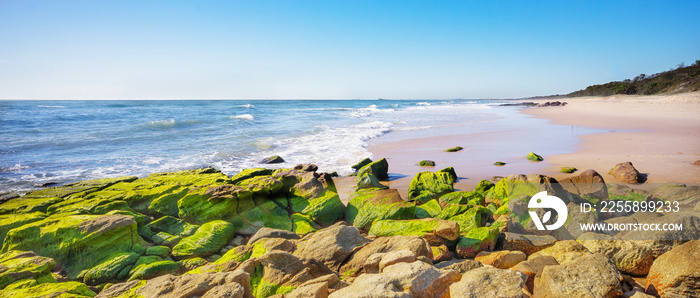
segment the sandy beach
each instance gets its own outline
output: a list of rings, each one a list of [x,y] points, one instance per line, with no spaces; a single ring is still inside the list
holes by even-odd
[[[387,157],[393,180],[387,183],[391,188],[397,188],[405,199],[411,178],[418,172],[429,170],[435,171],[448,166],[454,167],[460,179],[454,188],[470,190],[482,179],[513,174],[541,173],[560,179],[576,174],[559,173],[561,167],[575,167],[580,170],[595,169],[610,183],[619,182],[607,173],[617,163],[629,161],[643,174],[647,175],[647,183],[677,182],[681,183],[700,182],[700,166],[692,164],[700,158],[700,116],[700,92],[673,95],[657,96],[621,96],[568,98],[561,100],[567,102],[567,106],[551,107],[523,108],[520,112],[535,118],[546,119],[551,125],[544,123],[536,129],[545,135],[551,126],[566,126],[579,141],[570,153],[544,156],[544,162],[532,163],[523,156],[533,147],[521,144],[533,128],[517,128],[495,132],[466,134],[407,140],[397,142],[371,145],[369,149],[376,158]],[[419,167],[416,163],[425,158],[436,162],[436,167]],[[453,153],[444,152],[445,148],[462,145],[466,149]],[[505,161],[507,165],[499,167],[492,165],[496,161]],[[343,185],[352,183],[340,179],[338,183],[342,193]],[[557,146],[557,138],[547,139],[551,146]],[[536,99],[527,101],[543,102],[552,100]],[[578,132],[593,129],[597,133]]]

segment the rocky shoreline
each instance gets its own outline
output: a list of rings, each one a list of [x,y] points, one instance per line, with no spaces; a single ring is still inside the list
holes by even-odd
[[[0,203],[0,297],[272,297],[650,297],[696,297],[700,291],[700,187],[672,183],[647,192],[621,185],[607,186],[599,174],[591,169],[564,181],[537,174],[508,176],[495,183],[483,180],[471,191],[453,189],[458,178],[453,168],[418,173],[411,182],[407,198],[381,184],[388,179],[388,162],[384,159],[357,164],[357,185],[346,207],[339,199],[331,174],[317,172],[317,167],[309,164],[281,170],[247,169],[231,178],[212,168],[178,172],[153,174],[145,178],[129,177],[91,180],[35,191]],[[538,230],[527,212],[529,199],[541,190],[557,196],[566,202],[569,217],[562,228],[551,231]],[[632,212],[581,212],[583,204],[602,202],[679,202],[682,213]],[[630,224],[681,223],[684,229],[643,234],[638,231],[598,233],[582,231],[579,224]]]

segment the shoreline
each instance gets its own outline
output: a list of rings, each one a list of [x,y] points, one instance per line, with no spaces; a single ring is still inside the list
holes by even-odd
[[[594,169],[609,183],[619,182],[607,172],[618,163],[629,161],[643,174],[647,175],[647,183],[675,182],[680,183],[700,183],[700,167],[692,163],[700,159],[700,139],[695,135],[700,126],[700,92],[673,95],[657,96],[622,96],[566,98],[567,105],[554,107],[520,108],[517,113],[546,122],[530,124],[535,126],[519,127],[493,132],[468,133],[453,135],[404,140],[386,143],[373,142],[366,148],[374,155],[373,159],[388,158],[391,181],[384,183],[397,190],[406,199],[408,186],[414,175],[421,171],[436,171],[446,167],[454,167],[460,179],[455,185],[456,189],[470,190],[482,179],[489,179],[493,176],[537,173],[551,176],[558,180],[574,176],[587,169]],[[519,144],[529,136],[532,128],[543,134],[554,134],[551,138],[539,138],[546,142],[545,146],[531,149],[533,144]],[[545,161],[534,163],[524,158],[529,151],[542,155]],[[418,167],[417,162],[426,159],[435,160],[436,167]],[[575,167],[579,170],[569,175],[559,172],[561,167]],[[463,146],[464,150],[448,154],[443,150],[455,146]],[[559,146],[557,154],[547,154],[547,145]],[[557,141],[574,136],[575,143],[562,145]],[[493,166],[494,161],[506,161],[506,166]],[[353,177],[339,179],[339,190],[347,183],[342,181]],[[539,103],[552,99],[527,99]],[[571,130],[568,137],[561,130]]]

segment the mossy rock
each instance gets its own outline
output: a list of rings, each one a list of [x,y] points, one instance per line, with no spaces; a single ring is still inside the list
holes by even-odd
[[[197,230],[200,226],[191,224],[174,217],[170,216],[164,216],[145,225],[149,232],[156,234],[163,232],[171,236],[176,236],[185,237],[193,235]],[[144,237],[151,238],[150,236],[144,235]]]
[[[63,265],[68,277],[74,279],[82,271],[93,267],[101,263],[108,258],[118,254],[131,252],[135,244],[145,244],[144,240],[138,235],[136,223],[131,216],[119,215],[59,215],[50,216],[43,220],[30,223],[13,229],[8,232],[3,243],[2,251],[19,250],[27,251],[32,250],[40,255],[50,257]]]
[[[460,258],[473,258],[481,251],[493,251],[499,233],[498,229],[490,227],[482,227],[473,229],[460,238],[456,248],[456,252]]]
[[[454,146],[456,147],[449,148],[444,151],[448,152],[457,152],[462,150],[465,148],[458,146]]]
[[[215,220],[201,225],[193,235],[183,238],[178,244],[173,247],[172,254],[173,256],[178,258],[201,257],[207,257],[220,251],[233,237],[235,232],[235,228],[232,224],[222,220]]]
[[[464,234],[474,229],[482,226],[482,215],[485,211],[482,210],[486,208],[478,206],[478,207],[459,205],[449,205],[438,214],[438,218],[449,220],[455,222],[460,226],[460,230],[462,234]]]
[[[376,176],[372,174],[365,174],[361,177],[357,177],[357,185],[355,189],[356,190],[371,188],[388,188],[388,187],[381,184]]]
[[[249,179],[254,177],[261,176],[267,176],[272,175],[273,171],[274,170],[262,168],[251,168],[249,169],[245,169],[240,172],[237,174],[231,177],[231,183],[236,184],[241,181]]]
[[[318,230],[321,229],[321,226],[314,222],[310,216],[298,213],[295,213],[290,216],[292,220],[293,224],[293,232],[299,235],[304,235],[309,234]]]
[[[386,159],[382,157],[382,159],[370,163],[364,166],[358,170],[357,177],[361,177],[366,174],[372,174],[376,176],[380,181],[389,181],[388,172],[388,163]]]
[[[109,282],[117,282],[126,279],[129,275],[130,271],[139,258],[139,254],[131,252],[121,253],[111,256],[101,263],[93,267],[82,272],[78,276],[78,278],[82,278],[83,282],[90,285],[97,285]]]
[[[0,244],[4,239],[6,234],[11,230],[18,227],[34,222],[40,221],[46,218],[46,214],[38,212],[33,213],[19,214],[12,214],[0,215]]]
[[[285,161],[283,158],[277,155],[275,155],[273,156],[267,157],[260,161],[261,164],[271,164],[284,163]]]
[[[436,166],[435,165],[435,162],[431,160],[423,160],[418,163],[419,166],[432,167]]]
[[[492,165],[499,166],[503,166],[507,164],[505,162],[497,161]]]
[[[303,209],[301,213],[307,215],[315,222],[323,226],[328,226],[343,218],[345,213],[345,206],[340,199],[337,193],[333,191],[326,190],[324,195],[318,198],[312,199],[309,200],[309,205]]]
[[[151,256],[158,256],[163,258],[167,258],[171,255],[170,254],[172,251],[169,247],[165,246],[151,246],[146,249],[145,254]]]
[[[527,154],[526,157],[528,160],[538,162],[543,160],[543,157],[534,153],[535,152],[531,152]]]
[[[193,270],[197,268],[205,265],[209,263],[209,262],[202,258],[198,257],[188,259],[179,261],[180,264],[187,270]]]
[[[366,189],[357,191],[351,195],[351,199],[348,203],[347,210],[345,216],[347,222],[362,230],[369,230],[374,221],[386,219],[410,219],[414,218],[415,212],[415,204],[403,201],[397,191],[392,189],[381,189],[375,188],[373,189]]]
[[[53,259],[39,256],[32,252],[19,251],[15,250],[11,250],[4,253],[0,254],[0,290],[15,282],[24,279],[38,279],[46,275],[50,276],[50,273],[56,263]]]
[[[12,287],[12,285],[4,290],[0,291],[0,297],[9,298],[43,297],[73,297],[77,298],[84,297],[93,297],[97,294],[92,291],[89,287],[82,283],[73,281],[65,282],[53,282],[37,283],[31,280],[30,284],[23,285],[16,287]]]
[[[64,198],[71,195],[80,195],[94,192],[108,187],[121,182],[131,182],[138,178],[134,176],[128,176],[130,177],[107,178],[82,181],[68,184],[63,186],[43,189],[28,193],[22,197],[23,199],[52,198]]]
[[[453,183],[457,182],[458,178],[458,177],[453,167],[448,167],[435,172],[438,173],[447,173],[452,180],[452,184]]]
[[[363,159],[351,167],[353,169],[356,171],[357,171],[363,167],[373,162],[372,161],[372,160],[368,158],[365,158]]]
[[[457,204],[482,205],[483,205],[485,201],[484,197],[481,193],[473,191],[460,191],[456,192],[452,192],[441,196],[439,200],[442,205]]]
[[[174,274],[178,273],[182,269],[181,264],[171,260],[165,260],[147,264],[143,264],[136,267],[134,269],[129,280],[144,279],[151,279],[162,275],[169,274]]]
[[[426,218],[424,219],[400,220],[381,220],[374,222],[368,233],[369,235],[380,236],[395,236],[399,235],[408,236],[419,236],[424,238],[432,245],[439,245],[445,242],[459,238],[459,226],[453,222],[434,218]]]
[[[63,199],[58,197],[38,198],[33,198],[21,197],[19,198],[15,198],[0,204],[0,214],[14,214],[37,213],[35,212],[45,213],[48,207],[56,203],[64,201]]]
[[[425,218],[436,218],[442,211],[442,207],[436,198],[425,203],[415,207],[415,217],[420,219]]]
[[[560,172],[565,173],[572,173],[578,170],[574,167],[561,167],[561,168]]]
[[[482,194],[483,195],[484,195],[496,185],[492,182],[487,180],[481,180],[477,185],[474,190],[474,191]]]
[[[416,174],[410,183],[408,191],[408,201],[415,201],[420,203],[424,203],[434,199],[436,199],[443,195],[454,191],[453,184],[455,181],[454,177],[448,172],[441,172],[439,171],[435,173],[425,171],[427,172],[420,172]]]

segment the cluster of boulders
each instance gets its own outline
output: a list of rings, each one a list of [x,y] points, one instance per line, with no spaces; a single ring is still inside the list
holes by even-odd
[[[562,181],[543,175],[511,175],[495,183],[483,180],[472,191],[454,190],[457,176],[453,168],[418,173],[411,181],[406,199],[381,183],[389,179],[387,160],[364,160],[355,165],[357,185],[346,207],[340,200],[330,174],[318,173],[315,165],[298,165],[291,169],[247,169],[231,178],[213,169],[154,174],[145,178],[127,177],[86,181],[36,191],[0,204],[0,297],[68,296],[73,297],[484,297],[611,297],[657,295],[664,297],[685,297],[697,294],[700,288],[700,220],[698,206],[700,186],[668,185],[649,193],[620,185],[608,187],[597,172],[590,170]],[[567,204],[568,219],[562,228],[551,231],[538,230],[528,211],[528,200],[541,190],[560,198]],[[684,212],[667,214],[619,211],[612,213],[583,212],[581,206],[587,203],[630,200],[650,202],[678,200]],[[644,232],[628,231],[597,233],[582,230],[581,224],[615,224],[660,223],[683,224],[683,230]]]

